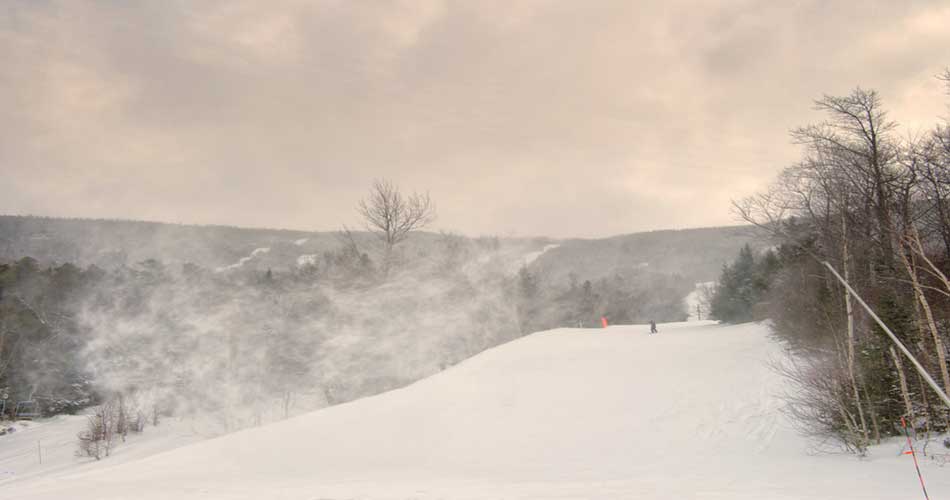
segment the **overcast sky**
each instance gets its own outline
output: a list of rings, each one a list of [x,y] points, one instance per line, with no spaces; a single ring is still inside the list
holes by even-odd
[[[819,119],[810,102],[824,93],[841,94],[858,85],[879,90],[890,113],[909,133],[928,129],[947,113],[947,99],[934,76],[950,64],[950,2],[796,1],[651,2],[617,1],[257,1],[0,1],[0,213],[116,218],[322,230],[359,225],[354,207],[375,178],[389,178],[406,190],[430,191],[440,214],[435,227],[469,234],[599,236],[653,229],[733,224],[729,201],[757,192],[798,155],[787,130]]]

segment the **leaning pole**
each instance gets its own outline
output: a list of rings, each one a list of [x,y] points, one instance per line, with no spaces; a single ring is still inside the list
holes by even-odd
[[[893,342],[907,357],[913,364],[916,369],[928,384],[937,394],[946,406],[950,409],[950,399],[944,391],[911,353],[888,327],[871,308],[864,301],[842,276],[838,273],[830,263],[826,261],[821,261],[833,274],[856,300],[868,313],[890,338]]]

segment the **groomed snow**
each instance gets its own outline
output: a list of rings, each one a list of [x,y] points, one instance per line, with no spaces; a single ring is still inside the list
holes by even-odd
[[[523,265],[529,265],[539,258],[542,255],[547,252],[560,246],[560,244],[547,244],[542,249],[528,253],[523,256]]]
[[[659,335],[647,335],[645,326],[617,326],[604,329],[561,329],[535,334],[483,353],[444,372],[403,389],[128,462],[20,481],[0,488],[0,498],[33,499],[497,499],[553,498],[636,499],[701,498],[734,499],[905,499],[922,497],[910,456],[901,456],[897,440],[877,447],[870,459],[861,460],[845,455],[809,455],[809,442],[793,432],[780,411],[781,381],[766,365],[781,352],[763,325],[720,326],[707,322],[660,325]],[[950,471],[927,462],[923,468],[932,499],[950,496]]]
[[[270,247],[265,247],[263,248],[256,248],[247,256],[240,259],[236,263],[226,266],[216,268],[215,272],[220,273],[237,269],[242,267],[249,262],[260,255],[266,254],[270,252]]]

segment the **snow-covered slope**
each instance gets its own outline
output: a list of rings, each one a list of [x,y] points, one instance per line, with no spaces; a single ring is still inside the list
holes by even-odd
[[[147,457],[158,453],[204,440],[221,433],[218,422],[205,422],[195,419],[164,419],[159,427],[149,427],[141,434],[133,434],[114,448],[106,461],[98,462],[91,458],[77,456],[77,434],[86,429],[88,418],[83,415],[61,415],[51,418],[34,421],[2,422],[5,428],[14,427],[15,432],[0,436],[0,499],[6,499],[5,492],[13,483],[83,471],[89,471]]]
[[[720,326],[703,321],[661,326],[659,335],[648,335],[644,326],[611,327],[604,330],[557,330],[538,333],[485,352],[442,373],[399,390],[114,466],[17,482],[0,490],[0,497],[24,499],[344,499],[697,498],[915,498],[921,494],[909,456],[899,456],[900,444],[881,445],[869,461],[842,455],[809,456],[807,441],[793,433],[780,411],[780,381],[765,364],[780,353],[762,325]],[[932,498],[950,496],[950,473],[931,464],[924,465]]]

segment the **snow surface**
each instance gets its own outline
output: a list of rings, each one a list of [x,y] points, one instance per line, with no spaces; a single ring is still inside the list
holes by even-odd
[[[524,255],[523,260],[524,265],[529,265],[539,258],[542,255],[547,252],[560,246],[560,244],[547,244],[542,249],[535,251],[529,252]]]
[[[221,433],[213,423],[182,419],[163,419],[159,427],[147,426],[143,434],[129,434],[125,443],[117,443],[110,456],[104,462],[96,462],[93,458],[77,456],[77,434],[86,428],[88,420],[85,415],[61,415],[56,417],[34,421],[2,422],[2,428],[14,427],[15,433],[0,436],[0,499],[11,498],[4,494],[4,489],[15,482],[38,478],[46,478],[60,474],[94,469],[104,465],[110,466],[145,457],[167,450],[205,440]]]
[[[319,256],[316,254],[305,254],[297,257],[296,263],[297,267],[302,267],[310,265],[315,265],[318,261]]]
[[[219,273],[233,270],[238,269],[242,267],[250,261],[259,256],[271,252],[269,247],[255,248],[249,255],[240,259],[236,263],[226,266],[217,268],[215,271]]]
[[[606,329],[560,329],[534,334],[488,351],[405,388],[116,465],[107,460],[90,467],[0,485],[0,498],[39,499],[520,499],[532,498],[661,499],[671,498],[792,499],[922,498],[910,455],[902,455],[899,439],[874,448],[872,458],[862,460],[846,455],[811,455],[807,439],[795,434],[781,412],[781,379],[767,367],[768,360],[783,354],[761,323],[722,327],[708,321],[659,325],[660,334],[648,335],[646,325],[610,327]],[[922,467],[932,499],[950,496],[950,471],[926,461]]]

